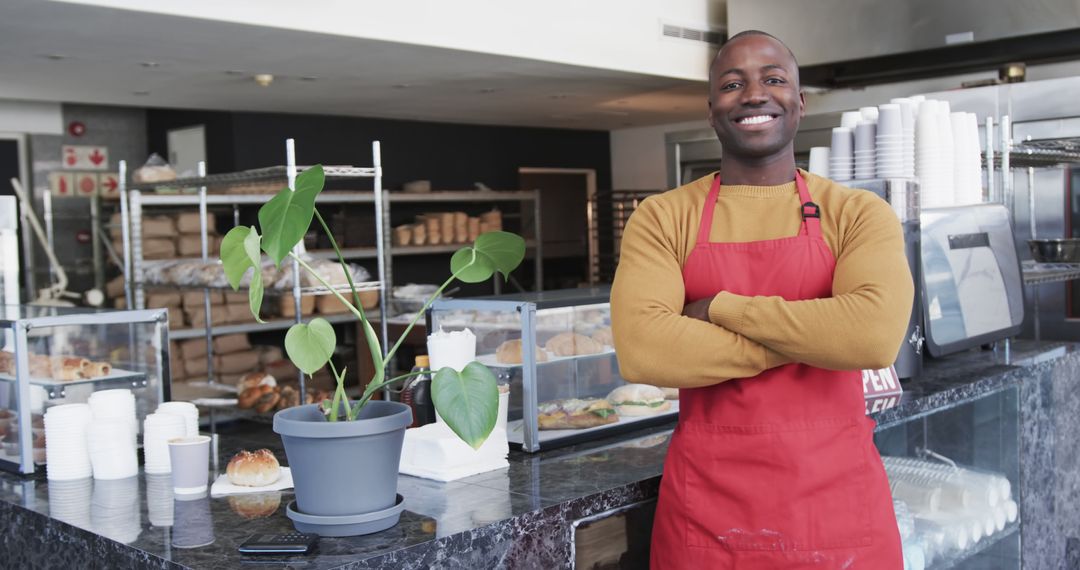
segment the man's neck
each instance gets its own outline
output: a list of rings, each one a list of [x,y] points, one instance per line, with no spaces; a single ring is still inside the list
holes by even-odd
[[[796,167],[793,153],[789,150],[767,158],[749,158],[726,156],[722,159],[722,184],[729,185],[775,186],[792,182],[795,178]]]

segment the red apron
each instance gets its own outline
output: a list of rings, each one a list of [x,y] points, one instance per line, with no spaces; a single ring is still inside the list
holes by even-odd
[[[901,570],[904,563],[887,477],[873,441],[874,422],[866,417],[860,371],[833,371],[802,364],[787,364],[751,378],[735,379],[715,386],[680,390],[680,417],[666,459],[652,537],[651,569],[840,569]],[[822,237],[817,206],[813,204],[801,173],[795,177],[804,217],[798,236],[746,243],[709,243],[709,236],[721,182],[718,174],[707,197],[696,244],[683,268],[687,303],[716,295],[720,290],[747,296],[779,296],[791,300],[831,297],[835,258]]]

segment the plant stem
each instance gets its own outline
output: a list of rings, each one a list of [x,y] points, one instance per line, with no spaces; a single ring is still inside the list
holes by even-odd
[[[360,312],[362,321],[366,321],[366,315],[362,308],[361,303],[352,278],[351,271],[348,270],[348,266],[335,240],[324,219],[316,208],[314,211],[315,216],[330,241],[331,245],[337,256],[339,262],[343,267],[349,285],[353,295],[353,301]]]
[[[334,422],[338,421],[340,405],[341,386],[339,382],[333,394],[331,410],[328,416],[329,421]],[[331,360],[327,362],[335,376],[337,380],[337,372]]]

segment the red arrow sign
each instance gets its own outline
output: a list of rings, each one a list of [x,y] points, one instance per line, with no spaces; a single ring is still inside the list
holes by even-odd
[[[118,187],[118,183],[116,179],[111,177],[104,177],[104,180],[102,184],[107,191],[111,193],[116,191]]]
[[[94,149],[93,153],[88,156],[89,160],[95,165],[100,165],[105,159],[105,157],[98,149]]]

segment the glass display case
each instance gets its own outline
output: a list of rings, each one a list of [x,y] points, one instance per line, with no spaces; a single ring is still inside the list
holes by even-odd
[[[168,363],[167,311],[163,309],[119,311],[64,307],[18,305],[0,305],[0,437],[0,469],[29,475],[45,464],[44,411],[53,405],[86,402],[94,391],[121,388],[130,389],[135,397],[136,416],[140,420],[168,398]]]
[[[611,335],[609,287],[540,292],[469,299],[435,301],[428,313],[428,331],[454,331],[469,329],[477,336],[476,360],[488,366],[501,384],[509,385],[510,393],[507,427],[508,440],[531,452],[675,420],[678,412],[677,390],[664,392],[649,386],[639,402],[612,396],[612,392],[627,384],[620,375]]]
[[[1002,570],[1020,568],[1020,491],[1018,386],[1011,386],[979,397],[880,427],[875,434],[875,441],[888,473],[908,567]]]

